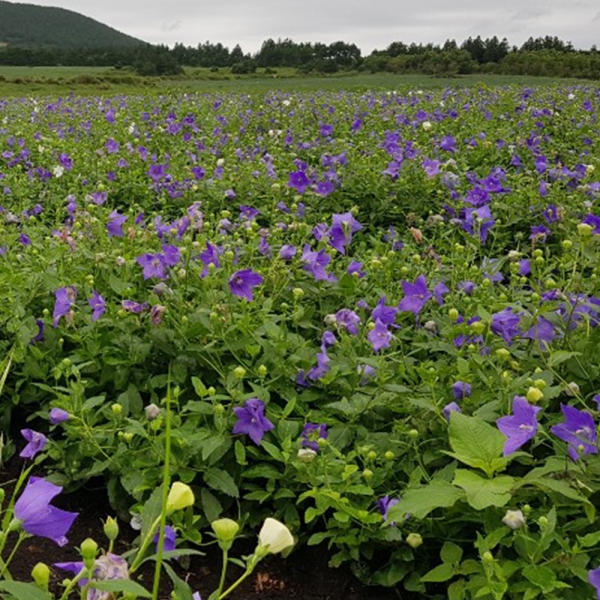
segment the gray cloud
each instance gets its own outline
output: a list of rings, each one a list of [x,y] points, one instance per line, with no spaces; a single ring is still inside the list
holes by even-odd
[[[297,41],[321,41],[327,43],[338,40],[356,43],[366,54],[375,48],[384,48],[393,41],[442,43],[449,38],[462,42],[466,37],[478,35],[508,37],[511,44],[519,45],[530,36],[554,35],[572,42],[576,47],[587,48],[598,41],[595,23],[600,20],[596,2],[549,0],[529,5],[519,0],[431,0],[425,3],[412,0],[275,0],[158,0],[102,0],[31,0],[37,4],[62,7],[82,13],[126,33],[150,42],[172,45],[177,42],[194,46],[205,41],[220,42],[230,47],[240,43],[245,52],[255,52],[266,38],[291,38]]]

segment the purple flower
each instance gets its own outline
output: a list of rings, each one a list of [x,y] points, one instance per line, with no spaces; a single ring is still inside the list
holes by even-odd
[[[453,395],[456,400],[461,400],[470,397],[472,390],[471,384],[461,381],[456,381],[452,386]]]
[[[373,348],[374,353],[382,349],[390,347],[392,336],[386,325],[379,320],[376,320],[375,324],[375,328],[370,331],[367,337]]]
[[[446,286],[444,282],[440,282],[434,287],[433,291],[433,295],[436,301],[440,306],[444,304],[443,296],[449,293],[450,289]]]
[[[259,285],[263,282],[263,277],[250,269],[245,269],[234,273],[229,280],[229,285],[231,293],[236,296],[244,298],[249,301],[253,301],[253,288]]]
[[[19,237],[19,241],[22,245],[27,246],[32,244],[31,240],[27,234],[23,233],[21,233]]]
[[[361,376],[360,385],[363,386],[368,384],[370,380],[376,377],[377,373],[375,368],[367,364],[357,365],[357,373]]]
[[[24,448],[19,455],[22,458],[33,459],[37,454],[43,450],[47,443],[47,438],[41,433],[28,429],[24,429],[20,432],[28,443]]]
[[[118,210],[113,210],[110,214],[108,218],[109,220],[107,224],[107,230],[109,237],[115,236],[116,237],[123,237],[124,233],[122,227],[128,217],[119,213]]]
[[[335,315],[335,322],[341,327],[347,330],[350,334],[354,335],[358,335],[358,325],[360,325],[361,320],[359,316],[353,311],[349,309],[340,309]]]
[[[330,246],[331,246],[342,254],[345,254],[345,246],[349,244],[352,240],[353,234],[364,228],[354,217],[351,212],[340,214],[334,214],[332,218],[332,225],[328,232]]]
[[[201,274],[202,279],[207,276],[209,272],[209,267],[211,263],[214,267],[219,268],[220,266],[219,255],[218,248],[214,245],[207,241],[207,246],[205,251],[200,254],[200,260],[204,263],[204,268]]]
[[[593,228],[591,233],[595,235],[600,234],[600,217],[590,213],[586,215],[586,216],[582,221],[582,223],[589,225]]]
[[[32,344],[43,341],[44,339],[44,332],[45,326],[43,321],[39,319],[36,319],[36,323],[38,327],[38,333],[32,338],[30,343]]]
[[[128,300],[122,300],[122,308],[127,311],[136,314],[141,314],[144,310],[148,308],[148,304],[146,303],[141,304],[134,301]]]
[[[166,525],[165,529],[165,533],[163,543],[163,549],[165,552],[174,551],[176,548],[176,540],[177,538],[175,530],[170,526]],[[156,550],[158,553],[158,546],[160,534],[161,532],[157,531],[152,541],[157,545]]]
[[[376,306],[372,311],[371,316],[375,321],[378,320],[386,325],[390,325],[394,323],[398,309],[396,306],[385,306],[386,297],[385,295],[381,297]]]
[[[598,454],[596,427],[593,418],[589,413],[582,411],[570,406],[561,404],[561,409],[566,421],[551,427],[551,432],[559,438],[569,444],[568,451],[571,458],[574,462],[583,454]]]
[[[531,273],[531,263],[529,259],[523,259],[518,262],[519,267],[518,271],[519,275],[524,276],[529,276]]]
[[[402,285],[405,296],[399,303],[398,307],[399,311],[412,312],[417,315],[432,296],[427,287],[426,279],[424,275],[421,275],[416,279],[414,284],[406,281],[402,281]]]
[[[453,411],[459,412],[463,412],[459,405],[455,402],[453,401],[443,407],[442,411],[444,418],[448,421],[450,420],[450,416]]]
[[[62,491],[62,487],[57,486],[40,477],[30,477],[26,486],[14,507],[14,514],[22,523],[23,529],[29,534],[48,538],[54,541],[60,546],[64,546],[68,541],[65,536],[78,514],[61,510],[49,505],[50,501]]]
[[[334,333],[330,331],[324,331],[322,335],[322,346],[326,349],[333,346],[337,341],[336,337]]]
[[[243,407],[236,407],[233,409],[238,419],[232,431],[233,434],[248,434],[252,440],[256,445],[260,445],[260,442],[266,432],[274,428],[274,425],[264,416],[265,406],[263,402],[256,398],[250,398],[245,402]]]
[[[352,275],[356,272],[358,274],[358,278],[362,278],[365,277],[366,273],[362,270],[363,264],[363,263],[354,260],[353,259],[348,266],[347,271],[348,274]]]
[[[392,498],[387,495],[377,501],[377,506],[381,515],[386,522],[387,520],[389,509],[399,503],[400,500],[397,498]]]
[[[317,361],[317,366],[313,367],[309,372],[307,378],[314,381],[323,377],[330,369],[329,364],[330,360],[328,356],[326,351],[327,349],[324,343],[321,348],[321,352],[316,353]]]
[[[162,252],[157,255],[166,267],[172,267],[178,264],[181,258],[181,253],[179,248],[171,244],[163,244],[162,247]]]
[[[541,409],[541,407],[531,406],[524,397],[519,396],[515,396],[513,400],[513,415],[502,417],[496,421],[497,426],[501,433],[507,437],[503,451],[504,456],[510,455],[530,440],[535,437],[537,430],[537,414]]]
[[[535,340],[539,342],[542,349],[545,350],[550,342],[556,337],[556,332],[553,325],[544,317],[541,316],[537,318],[537,322],[533,324],[527,332],[523,334],[523,338]]]
[[[115,140],[111,138],[109,138],[106,143],[105,146],[108,154],[111,154],[118,153],[119,149],[119,143]]]
[[[296,189],[299,194],[303,194],[310,185],[310,180],[304,171],[298,171],[289,173],[288,187]]]
[[[600,567],[596,568],[596,569],[588,571],[588,580],[591,585],[596,589],[597,596],[597,600],[600,600]]]
[[[97,292],[93,289],[92,294],[93,295],[89,298],[88,302],[93,311],[92,314],[92,322],[97,321],[105,312],[106,308],[106,304],[104,298]]]
[[[74,286],[58,288],[55,292],[55,305],[53,315],[53,324],[55,328],[57,327],[61,317],[65,316],[66,318],[69,314],[74,304],[77,292]]]
[[[512,307],[509,307],[501,311],[492,315],[491,328],[493,333],[503,338],[508,345],[511,345],[514,337],[519,334],[519,325],[522,313],[514,312]]]
[[[162,279],[166,279],[165,266],[160,254],[160,253],[155,254],[147,253],[136,258],[136,262],[143,268],[143,275],[144,279],[149,279],[155,277]]]
[[[49,413],[49,420],[50,424],[55,425],[68,421],[70,418],[70,414],[65,410],[58,408],[52,408]]]
[[[290,260],[296,255],[297,249],[292,245],[285,245],[281,247],[280,252],[279,254],[282,259],[286,260]]]
[[[536,226],[531,226],[531,234],[529,239],[533,241],[545,242],[547,237],[551,232],[545,225],[538,225]]]
[[[327,428],[326,424],[321,424],[305,423],[302,433],[302,437],[301,448],[309,448],[318,453],[319,448],[318,439],[326,439],[328,436]]]
[[[302,260],[304,263],[303,269],[312,274],[316,281],[323,280],[328,281],[333,278],[326,272],[325,268],[331,260],[331,258],[324,250],[318,251],[320,252],[311,251],[310,246],[306,244],[303,249]]]

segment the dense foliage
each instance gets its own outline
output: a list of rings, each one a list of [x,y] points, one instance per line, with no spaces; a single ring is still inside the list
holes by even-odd
[[[228,515],[253,527],[274,514],[309,544],[328,543],[334,551],[333,566],[349,560],[362,580],[452,598],[561,598],[566,588],[576,598],[592,597],[587,573],[600,565],[597,506],[600,490],[597,433],[600,398],[600,265],[599,90],[594,88],[480,89],[409,93],[121,96],[110,98],[24,98],[0,102],[0,230],[2,430],[13,432],[4,453],[46,454],[51,482],[74,490],[92,478],[104,478],[114,510],[127,520],[160,484],[165,453],[165,396],[172,394],[171,472],[194,489],[200,516],[175,522],[184,544],[199,542],[208,523]]]

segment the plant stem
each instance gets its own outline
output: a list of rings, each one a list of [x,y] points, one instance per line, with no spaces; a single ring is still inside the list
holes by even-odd
[[[222,554],[223,554],[222,565],[221,575],[217,594],[217,598],[220,598],[225,582],[226,573],[227,571],[228,555],[228,551],[225,549],[223,549]]]
[[[159,525],[161,520],[161,516],[158,516],[155,520],[149,530],[145,538],[144,538],[136,556],[136,557],[129,570],[130,573],[134,573],[140,565],[142,561],[143,556],[151,541],[156,530]]]
[[[171,443],[171,398],[170,375],[170,368],[169,371],[169,382],[167,388],[165,423],[165,454],[163,475],[162,488],[162,495],[159,538],[153,583],[152,600],[158,600],[159,587],[162,567],[163,551],[166,523],[166,510],[170,480],[170,465]]]
[[[251,574],[258,563],[261,560],[262,556],[258,556],[255,554],[248,559],[248,561],[246,570],[239,579],[234,582],[225,592],[221,593],[217,596],[217,600],[221,600],[226,597],[231,593]]]
[[[19,537],[6,561],[3,561],[2,567],[0,571],[0,578],[6,575],[8,579],[12,579],[9,572],[7,570],[8,566],[14,557],[18,548],[21,544],[28,534],[24,531],[20,531]]]

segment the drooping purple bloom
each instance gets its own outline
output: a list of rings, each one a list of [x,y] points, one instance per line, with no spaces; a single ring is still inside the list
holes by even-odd
[[[205,251],[200,254],[200,260],[204,263],[204,268],[201,274],[202,279],[207,276],[209,272],[209,267],[211,263],[216,269],[220,267],[219,255],[218,248],[214,245],[207,241],[207,246]]]
[[[402,286],[405,296],[400,302],[398,306],[398,310],[405,312],[413,312],[416,316],[420,312],[427,302],[432,296],[427,287],[426,279],[424,275],[421,275],[416,279],[414,284],[407,281],[402,281]]]
[[[444,282],[440,282],[434,287],[433,291],[433,295],[436,301],[440,306],[444,304],[443,296],[449,293],[450,289],[446,285]]]
[[[462,291],[469,296],[472,295],[477,286],[474,282],[470,281],[463,281],[458,284],[458,289]]]
[[[328,372],[330,368],[329,364],[330,360],[329,356],[327,354],[327,350],[326,346],[322,343],[321,351],[316,354],[317,361],[317,365],[310,370],[307,376],[309,380],[315,381],[320,379]]]
[[[27,246],[31,245],[31,243],[32,243],[30,238],[27,234],[23,233],[21,233],[19,237],[19,241],[22,245]]]
[[[106,303],[103,297],[97,292],[93,289],[92,294],[93,295],[89,298],[88,302],[93,311],[92,314],[92,322],[96,321],[105,313],[106,307]]]
[[[461,400],[470,397],[472,391],[472,387],[469,383],[461,381],[456,381],[452,386],[453,395],[456,400]]]
[[[352,260],[347,268],[347,273],[351,275],[357,272],[358,278],[363,278],[366,274],[362,269],[363,263],[353,260]]]
[[[399,503],[401,501],[397,498],[392,498],[387,495],[377,501],[377,506],[380,513],[385,521],[387,521],[389,509]]]
[[[523,334],[523,338],[537,340],[540,344],[542,349],[545,351],[548,345],[557,335],[554,327],[544,316],[539,316],[536,322],[531,326],[527,332]]]
[[[66,535],[78,514],[61,510],[50,505],[50,501],[62,491],[62,487],[57,486],[40,477],[30,477],[22,493],[14,506],[14,514],[22,523],[23,529],[29,534],[47,538],[56,542],[59,546],[63,546],[68,542]]]
[[[583,454],[598,454],[596,426],[593,417],[588,413],[577,409],[568,405],[561,404],[561,409],[564,415],[565,421],[551,427],[551,432],[559,438],[569,444],[568,449],[569,454],[574,462]]]
[[[531,226],[531,234],[529,239],[533,241],[541,242],[542,243],[546,241],[547,237],[551,232],[545,225],[537,225],[535,226]]]
[[[141,304],[137,302],[130,300],[122,300],[122,308],[127,311],[136,314],[140,314],[148,308],[148,303]]]
[[[491,325],[491,329],[494,334],[502,337],[507,344],[511,345],[514,338],[520,333],[519,328],[521,313],[515,311],[511,306],[501,311],[492,315]]]
[[[246,269],[235,272],[229,279],[229,285],[231,293],[236,296],[244,298],[249,301],[253,301],[253,289],[262,283],[264,279],[261,275],[249,269]]]
[[[459,412],[463,412],[459,405],[455,402],[454,401],[450,403],[449,403],[443,407],[442,411],[444,418],[448,421],[450,420],[450,416],[453,411]]]
[[[523,397],[519,396],[515,396],[513,400],[513,414],[501,418],[496,421],[497,426],[501,433],[507,437],[503,451],[504,456],[510,455],[530,440],[534,438],[537,432],[537,414],[541,409],[541,407],[533,406]]]
[[[123,237],[124,233],[122,227],[128,217],[119,213],[118,210],[113,210],[108,217],[107,230],[109,237],[115,236],[116,237]]]
[[[163,549],[165,552],[174,551],[176,548],[176,542],[177,536],[175,530],[170,526],[166,524],[164,537],[163,542]],[[156,544],[156,550],[158,553],[158,545],[161,532],[157,531],[153,539],[153,543]]]
[[[48,440],[43,434],[29,429],[22,429],[21,434],[28,443],[23,449],[19,455],[21,458],[32,459],[45,448]]]
[[[594,215],[590,213],[582,220],[582,223],[589,225],[593,228],[592,230],[592,234],[596,235],[600,234],[600,216]]]
[[[375,328],[372,329],[367,336],[369,341],[372,345],[374,353],[382,349],[389,348],[391,343],[392,335],[385,324],[379,320],[376,320],[375,324]]]
[[[520,276],[529,276],[531,273],[531,263],[529,259],[523,259],[518,262],[519,267],[518,272]]]
[[[331,347],[336,344],[337,340],[337,339],[334,333],[330,331],[327,330],[323,332],[321,340],[322,342],[322,346],[326,349]]]
[[[36,319],[36,323],[38,328],[38,333],[32,338],[30,343],[32,344],[43,341],[44,339],[44,332],[45,326],[44,322],[40,319]]]
[[[374,379],[377,374],[376,369],[370,365],[363,364],[357,366],[357,373],[361,376],[360,385],[363,386],[368,384],[370,380]]]
[[[246,400],[243,407],[236,407],[233,409],[238,419],[232,431],[233,434],[248,434],[255,444],[259,445],[266,432],[274,428],[274,425],[264,416],[265,407],[264,403],[260,400],[256,398],[251,398]]]
[[[336,324],[342,328],[347,330],[350,334],[354,335],[358,335],[358,325],[360,325],[361,320],[359,316],[353,311],[349,309],[340,309],[335,315],[335,320]]]
[[[301,448],[309,448],[318,453],[319,447],[318,440],[328,438],[327,425],[323,424],[305,423],[302,433],[302,437]]]
[[[55,304],[53,314],[53,324],[55,328],[57,327],[61,317],[67,317],[70,313],[75,301],[77,292],[75,286],[69,286],[65,287],[59,288],[55,291]]]
[[[49,413],[49,420],[50,424],[55,425],[68,421],[70,418],[70,414],[66,410],[58,408],[52,408]]]

